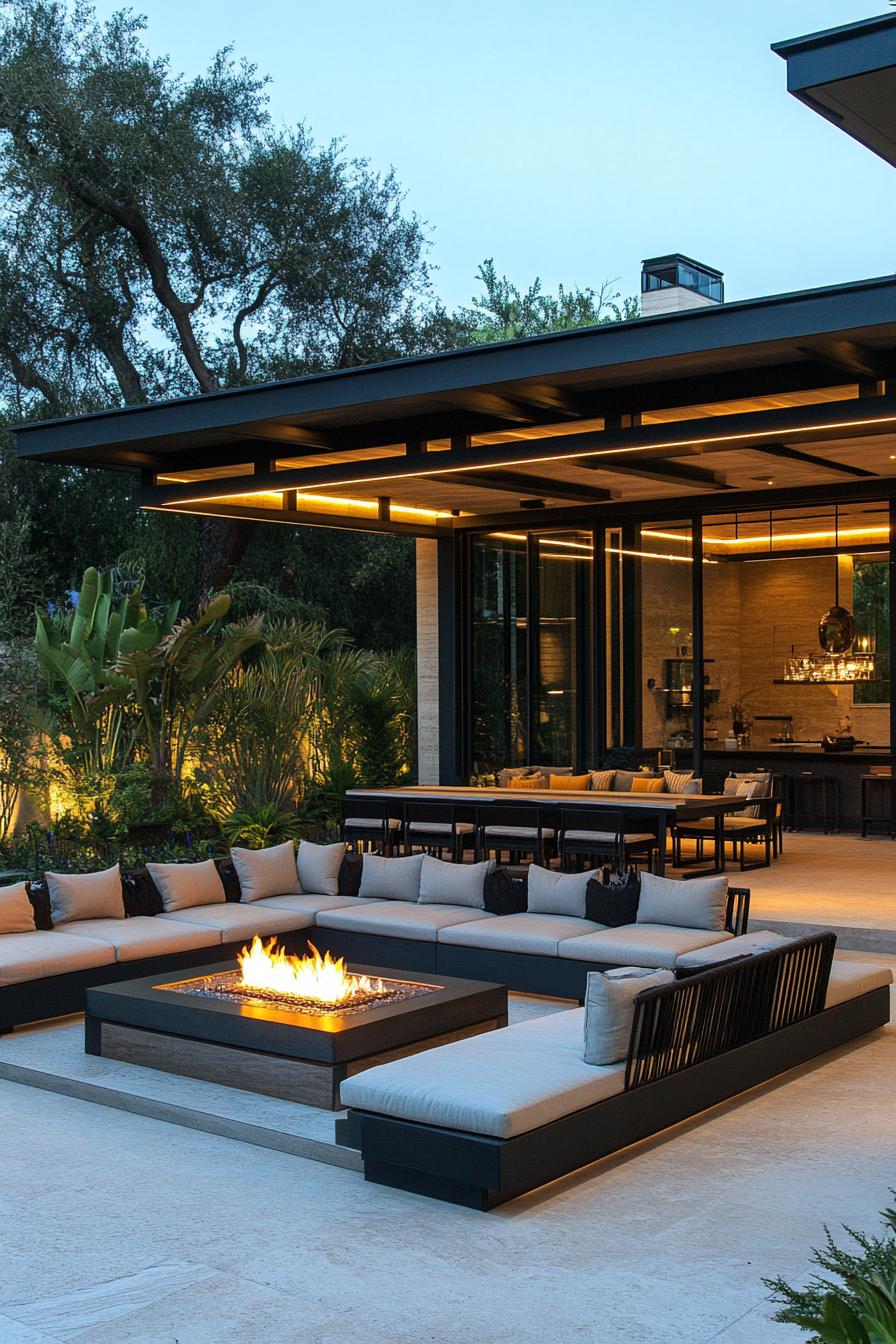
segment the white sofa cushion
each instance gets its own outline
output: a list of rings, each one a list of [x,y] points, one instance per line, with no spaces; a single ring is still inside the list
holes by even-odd
[[[263,909],[295,911],[314,915],[322,911],[344,908],[354,908],[370,902],[359,897],[343,896],[332,896],[321,894],[301,894],[297,895],[281,895],[263,898],[253,904]]]
[[[353,931],[361,933],[435,942],[441,930],[451,925],[473,921],[491,921],[498,918],[485,912],[461,906],[444,906],[387,900],[379,902],[365,902],[362,908],[340,909],[320,912],[317,919],[318,926]]]
[[[282,844],[258,850],[233,847],[230,852],[232,864],[239,880],[241,901],[248,902],[271,896],[298,894],[300,890],[295,849],[291,840]]]
[[[582,1009],[551,1015],[549,1029],[543,1032],[528,1022],[448,1044],[358,1073],[341,1084],[341,1098],[344,1105],[389,1116],[500,1138],[511,1138],[624,1091],[625,1065],[618,1064],[603,1068],[587,1065],[582,1058]]]
[[[391,900],[417,902],[420,896],[421,874],[425,854],[420,854],[391,858],[365,853],[362,859],[362,873],[359,893],[362,897],[378,901]]]
[[[303,893],[338,896],[339,874],[347,847],[342,842],[326,845],[322,845],[303,839],[299,844],[296,861],[300,890]]]
[[[4,935],[8,934],[32,932],[36,930],[34,911],[29,898],[27,883],[23,881],[0,888],[0,934]]]
[[[71,920],[98,918],[125,919],[125,913],[121,875],[118,863],[107,869],[98,872],[75,874],[45,873],[49,894],[52,920],[55,926]]]
[[[684,953],[677,958],[675,964],[676,969],[691,971],[711,967],[732,959],[774,949],[794,942],[793,938],[768,930],[758,930],[732,938],[726,941]]]
[[[231,902],[223,904],[202,906],[169,912],[152,917],[157,920],[167,920],[219,930],[224,943],[250,939],[257,934],[262,937],[313,927],[314,915],[282,909],[275,910],[259,909],[257,903],[246,904]]]
[[[663,967],[672,969],[675,965],[677,957],[696,948],[710,945],[732,938],[728,931],[714,932],[686,929],[661,925],[631,924],[567,939],[559,944],[560,957],[619,966],[632,965],[653,968]]]
[[[529,912],[500,916],[483,924],[462,923],[440,931],[439,943],[482,948],[492,950],[545,955],[555,955],[562,940],[593,932],[601,927],[595,923],[570,916],[544,915]]]
[[[725,926],[728,882],[725,876],[680,880],[668,879],[643,871],[640,878],[640,895],[636,922],[722,932]]]
[[[87,938],[111,945],[117,962],[125,962],[195,949],[220,947],[222,939],[219,930],[194,924],[165,922],[158,916],[136,916],[124,920],[98,919],[67,923],[58,931],[61,936],[73,938]]]
[[[419,895],[419,903],[470,907],[484,910],[484,894],[486,877],[494,868],[494,860],[471,864],[465,864],[443,861],[424,854],[421,869]]]
[[[528,870],[528,883],[527,906],[529,912],[548,915],[570,916],[584,919],[586,889],[589,881],[594,875],[593,871],[565,874],[531,864]]]
[[[189,863],[147,863],[147,869],[159,893],[166,913],[225,902],[226,896],[221,878],[212,859],[203,862]]]
[[[888,966],[842,958],[835,954],[827,991],[825,1007],[830,1008],[851,999],[859,997],[874,990],[893,984],[893,974]]]
[[[617,968],[606,972],[592,972],[587,975],[584,1026],[584,1061],[590,1065],[609,1065],[627,1059],[634,1016],[634,999],[643,990],[675,981],[671,971],[665,969],[653,970],[630,966]]]
[[[40,931],[10,934],[0,939],[0,987],[115,964],[115,952],[109,943],[83,938],[68,937],[54,931]]]

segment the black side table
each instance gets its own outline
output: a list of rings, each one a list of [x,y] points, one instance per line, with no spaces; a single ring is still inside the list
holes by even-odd
[[[814,772],[803,772],[789,777],[789,822],[791,831],[820,826],[827,835],[831,830],[840,831],[840,779],[833,774]]]

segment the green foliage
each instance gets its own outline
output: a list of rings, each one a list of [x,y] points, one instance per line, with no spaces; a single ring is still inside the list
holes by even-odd
[[[794,1324],[812,1332],[811,1344],[896,1344],[896,1210],[888,1209],[882,1214],[886,1228],[881,1236],[866,1236],[847,1227],[846,1231],[859,1251],[843,1249],[836,1244],[827,1228],[825,1248],[813,1251],[813,1261],[823,1272],[823,1276],[817,1275],[803,1288],[794,1288],[782,1279],[765,1280],[777,1302],[783,1304],[775,1316],[778,1321]]]
[[[0,649],[0,843],[9,838],[19,801],[25,792],[38,792],[44,781],[39,749],[35,739],[34,719],[37,690],[36,668],[26,649],[19,645],[8,644]]]
[[[613,287],[614,281],[604,281],[597,290],[589,287],[567,289],[561,283],[555,296],[544,293],[538,276],[523,292],[505,276],[498,276],[494,261],[490,257],[479,267],[478,277],[484,292],[473,299],[471,308],[462,310],[458,317],[465,329],[469,343],[488,343],[626,320],[638,316],[638,300],[633,297],[623,298]]]
[[[229,844],[254,849],[261,849],[299,836],[303,829],[301,819],[297,813],[278,809],[275,804],[267,803],[250,810],[243,810],[233,813],[223,824],[222,831]]]

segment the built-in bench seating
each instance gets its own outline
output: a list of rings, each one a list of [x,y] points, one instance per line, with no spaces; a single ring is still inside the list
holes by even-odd
[[[642,1139],[889,1021],[890,969],[833,957],[835,938],[831,933],[793,941],[766,934],[767,951],[732,944],[731,956],[685,978],[636,994],[627,1055],[605,1065],[584,1062],[585,1009],[572,1009],[443,1046],[356,1074],[342,1085],[342,1100],[350,1108],[342,1138],[362,1152],[366,1179],[486,1210]]]
[[[289,951],[303,951],[310,936],[319,949],[368,965],[497,981],[517,990],[582,1000],[588,971],[624,964],[672,968],[680,954],[727,940],[747,927],[748,893],[731,888],[714,927],[692,928],[647,918],[613,928],[585,915],[584,874],[556,875],[533,869],[548,889],[543,908],[527,908],[526,884],[493,873],[490,865],[446,865],[423,855],[393,860],[367,855],[359,863],[346,865],[343,846],[301,845],[298,882],[291,844],[243,860],[244,884],[225,870],[226,883],[212,864],[160,865],[136,886],[131,878],[122,885],[117,869],[75,879],[76,891],[56,922],[45,892],[29,892],[35,927],[0,933],[0,1032],[25,1022],[83,1010],[85,988],[135,976],[228,960],[255,935],[279,937]],[[3,913],[15,899],[12,888],[0,890],[0,929],[10,926]],[[260,887],[246,876],[253,863],[271,868]],[[420,886],[424,862],[435,885],[429,892]],[[501,892],[493,901],[486,883],[497,877]],[[701,881],[679,885],[699,897]],[[63,875],[48,875],[48,882],[70,883]],[[291,882],[298,890],[284,894],[277,889]]]

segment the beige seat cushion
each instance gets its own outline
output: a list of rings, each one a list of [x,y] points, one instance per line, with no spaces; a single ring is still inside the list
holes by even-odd
[[[355,908],[372,903],[366,898],[346,896],[333,896],[322,894],[302,894],[300,895],[278,895],[260,899],[254,905],[263,909],[291,911],[313,915],[321,911],[345,908]]]
[[[616,833],[608,831],[580,830],[567,829],[561,833],[561,841],[567,840],[587,843],[614,844],[617,839]],[[625,844],[630,845],[648,843],[657,844],[657,838],[655,834],[649,833],[625,833]]]
[[[522,1134],[623,1091],[625,1065],[589,1066],[583,1060],[583,1010],[573,1009],[534,1023],[527,1022],[436,1048],[356,1074],[341,1085],[342,1102],[348,1106],[408,1120],[501,1138]]]
[[[484,831],[485,836],[492,841],[504,838],[508,839],[537,840],[538,836],[537,828],[510,826],[485,826]],[[553,829],[545,827],[541,832],[542,838],[551,838],[555,834]]]
[[[367,817],[346,817],[344,825],[355,829],[368,829],[380,832],[383,830],[384,824],[391,829],[398,829],[401,824],[399,819],[390,818],[385,821],[381,818]]]
[[[893,974],[889,967],[871,963],[843,959],[835,954],[828,986],[825,1007],[830,1008],[851,999],[859,997],[876,989],[890,985],[893,981]]]
[[[755,830],[760,829],[765,825],[764,819],[741,815],[734,815],[725,817],[724,824],[724,830],[729,833],[741,830]],[[685,821],[679,824],[677,828],[680,834],[685,835],[696,833],[710,835],[714,834],[715,824],[714,819],[705,818],[689,822]]]
[[[363,909],[343,909],[320,912],[317,919],[318,926],[369,934],[398,937],[419,941],[435,942],[440,931],[451,925],[476,921],[491,921],[498,918],[484,911],[463,906],[424,904],[388,900],[367,903]]]
[[[9,934],[0,938],[0,987],[115,964],[115,951],[109,943],[83,938],[66,937],[54,930]]]
[[[90,938],[110,945],[113,949],[116,961],[123,962],[209,947],[220,947],[222,939],[218,929],[196,925],[165,923],[157,916],[136,916],[125,920],[97,919],[65,923],[58,932],[65,937]]]
[[[594,932],[602,927],[594,922],[570,916],[529,913],[519,913],[495,918],[484,925],[462,924],[442,930],[439,935],[439,943],[537,955],[555,955],[562,940]]]
[[[218,905],[209,905],[166,913],[153,918],[168,920],[180,924],[197,925],[221,931],[223,943],[252,938],[256,934],[262,937],[314,927],[314,915],[304,912],[285,909],[259,909],[257,902],[246,904],[232,902]]]
[[[474,823],[466,822],[455,822],[453,828],[450,822],[418,822],[409,823],[408,829],[411,834],[416,833],[438,835],[451,835],[452,829],[462,836],[474,832],[476,828]]]
[[[566,958],[615,965],[624,965],[654,968],[674,968],[677,957],[696,948],[708,946],[732,938],[727,931],[712,932],[657,924],[631,924],[578,937],[572,937],[560,943],[559,955]]]

